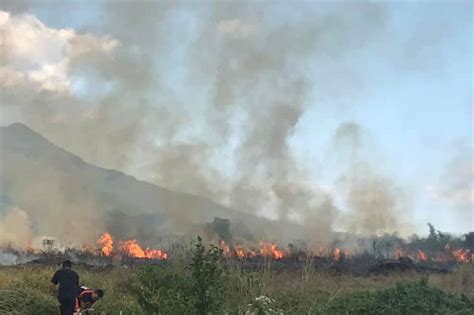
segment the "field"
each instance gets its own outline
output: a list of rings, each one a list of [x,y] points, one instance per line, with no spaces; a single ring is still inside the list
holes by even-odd
[[[93,314],[323,314],[474,314],[474,269],[472,264],[464,264],[455,272],[444,274],[422,274],[413,272],[393,273],[389,275],[354,276],[346,273],[324,272],[305,267],[301,271],[275,272],[270,263],[255,271],[242,271],[238,267],[222,263],[222,257],[216,248],[207,249],[198,244],[189,258],[172,261],[169,267],[151,266],[128,268],[122,266],[94,267],[77,266],[75,270],[80,274],[81,284],[105,290],[105,297],[95,305]],[[57,314],[57,303],[49,287],[51,276],[58,266],[32,265],[0,267],[0,314]]]

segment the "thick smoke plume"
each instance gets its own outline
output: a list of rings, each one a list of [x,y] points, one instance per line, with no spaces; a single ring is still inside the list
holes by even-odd
[[[272,4],[239,2],[210,2],[198,7],[195,3],[179,2],[111,2],[98,7],[101,19],[78,30],[53,28],[25,12],[28,7],[7,3],[7,11],[0,11],[1,53],[0,60],[0,98],[3,124],[19,120],[32,127],[54,143],[96,165],[119,170],[167,188],[203,196],[244,212],[274,216],[283,221],[296,217],[304,223],[307,236],[318,242],[326,242],[340,212],[329,191],[310,183],[305,166],[297,162],[289,143],[300,120],[310,106],[309,95],[316,93],[319,100],[339,100],[342,94],[347,98],[358,89],[357,70],[345,60],[351,52],[369,43],[384,28],[385,12],[381,5],[363,2],[339,4],[301,2],[294,6],[278,2]],[[347,229],[359,233],[382,233],[399,227],[395,214],[398,198],[388,179],[356,172],[357,165],[350,165],[340,194],[347,196]],[[58,236],[73,235],[53,219],[84,212],[84,219],[97,230],[105,228],[100,204],[83,199],[72,175],[67,187],[55,187],[59,197],[62,189],[73,189],[81,201],[58,200],[34,222]],[[28,191],[31,206],[40,197],[45,178],[33,178]],[[89,234],[78,228],[73,237],[89,241]],[[356,140],[355,129],[345,131]],[[267,10],[271,10],[278,19],[268,17]],[[64,12],[74,12],[63,6]]]

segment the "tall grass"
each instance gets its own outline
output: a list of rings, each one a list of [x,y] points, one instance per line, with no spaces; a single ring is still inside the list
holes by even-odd
[[[237,262],[220,263],[215,250],[200,249],[200,254],[191,254],[184,249],[180,258],[172,261],[168,267],[127,268],[119,266],[107,268],[77,268],[82,284],[94,288],[103,288],[106,296],[94,306],[95,314],[282,314],[377,314],[377,310],[384,309],[387,314],[434,314],[439,313],[474,314],[474,267],[467,263],[454,273],[423,275],[408,272],[374,276],[355,276],[347,274],[327,272],[315,269],[312,260],[308,259],[305,267],[299,271],[274,272],[270,259],[264,262],[254,271],[244,271]],[[0,314],[57,314],[57,302],[50,289],[50,279],[57,266],[10,266],[0,268]]]

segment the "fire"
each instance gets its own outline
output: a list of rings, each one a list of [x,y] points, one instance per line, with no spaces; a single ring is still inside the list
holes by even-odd
[[[231,256],[231,252],[230,248],[224,240],[221,240],[220,243],[221,249],[223,250],[223,254],[227,257],[230,257]]]
[[[260,241],[260,254],[263,256],[273,257],[275,259],[282,259],[284,256],[284,252],[277,247],[274,243],[268,243],[264,241]]]
[[[408,256],[407,253],[401,248],[399,246],[396,250],[396,256],[397,258],[406,257]]]
[[[340,260],[341,256],[341,250],[339,248],[335,248],[333,254],[333,256],[336,261],[339,260]]]
[[[240,259],[243,259],[257,256],[256,252],[250,249],[247,249],[240,245],[235,245],[232,247],[228,245],[225,241],[221,240],[220,243],[220,247],[224,256],[229,257],[236,257]],[[282,259],[285,255],[285,251],[281,250],[273,243],[266,242],[264,241],[260,241],[260,247],[258,255],[264,257],[271,257],[275,259]]]
[[[235,252],[237,257],[240,259],[246,258],[248,256],[247,253],[243,247],[239,245],[238,244],[235,248]]]
[[[100,249],[101,253],[105,256],[109,256],[112,254],[113,250],[113,245],[114,243],[112,237],[109,233],[105,232],[106,233],[103,233],[97,243],[101,248]]]
[[[135,239],[124,241],[120,242],[120,251],[131,257],[141,258],[156,259],[167,259],[167,253],[161,250],[153,249],[148,249],[144,250],[138,243]]]
[[[472,257],[471,258],[470,250],[466,249],[459,249],[457,250],[453,250],[452,253],[456,261],[461,262],[468,262],[470,261]]]
[[[145,254],[146,258],[152,259],[156,259],[165,260],[168,258],[168,254],[164,251],[159,249],[147,249],[146,251],[145,249]]]
[[[424,261],[445,262],[454,261],[462,263],[465,262],[469,262],[473,260],[473,256],[469,249],[459,248],[461,249],[452,249],[450,244],[446,244],[444,248],[444,254],[433,254],[431,259],[426,252],[420,249],[414,251],[406,252],[403,248],[398,247],[395,252],[396,257],[409,257],[412,259],[420,261]]]
[[[135,239],[131,239],[133,240],[121,241],[119,243],[119,249],[121,253],[131,257],[153,259],[161,259],[163,260],[168,258],[168,254],[164,251],[159,249],[143,249]],[[112,236],[108,233],[103,233],[97,243],[100,247],[100,253],[106,256],[111,256],[114,252],[114,242]]]
[[[467,262],[472,261],[472,256],[469,249],[465,249],[463,248],[454,250],[451,250],[451,247],[449,243],[445,246],[446,257],[447,255],[448,259],[454,260],[458,262]]]
[[[420,250],[418,250],[418,257],[420,261],[426,261],[428,260],[428,256],[424,251]]]

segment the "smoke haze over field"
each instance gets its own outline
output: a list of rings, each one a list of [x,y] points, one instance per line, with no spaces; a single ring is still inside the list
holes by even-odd
[[[372,124],[383,104],[367,115],[356,113],[392,83],[387,81],[378,87],[379,70],[409,77],[443,68],[447,49],[433,54],[433,60],[422,59],[424,48],[416,49],[417,71],[406,59],[416,36],[427,40],[431,46],[443,45],[433,29],[421,28],[411,38],[405,39],[406,30],[397,28],[399,19],[409,13],[387,4],[367,2],[309,3],[261,2],[151,2],[45,3],[5,1],[0,5],[1,56],[0,86],[1,123],[21,121],[57,145],[98,166],[118,170],[169,189],[201,196],[243,212],[304,223],[306,236],[318,242],[327,242],[334,228],[369,235],[397,231],[404,234],[417,231],[411,223],[414,208],[408,197],[437,180],[428,176],[419,182],[408,179],[409,166],[392,162],[390,143],[399,137],[384,134]],[[57,187],[59,196],[64,188],[76,192],[81,209],[73,210],[68,199],[54,205],[55,212],[45,209],[44,215],[53,219],[62,208],[68,208],[72,217],[79,210],[101,230],[105,225],[102,207],[78,186],[72,174],[67,187]],[[472,196],[472,167],[455,170],[449,187],[437,187],[424,194],[450,198],[460,191]],[[460,158],[472,162],[471,134],[461,130],[445,143],[460,139],[469,144]],[[463,14],[460,19],[442,20],[446,32],[456,38],[459,31],[452,22],[472,23]],[[42,186],[48,179],[31,178],[31,188],[25,187],[25,193]],[[425,131],[415,138],[404,134],[404,125],[393,127],[401,137],[425,139]],[[460,212],[472,214],[472,197]],[[395,144],[399,156],[409,155],[403,145]],[[458,94],[469,93],[463,86],[450,89]],[[403,121],[403,117],[388,114],[395,121]],[[430,166],[435,169],[444,163],[437,162]],[[414,122],[420,130],[432,131]],[[394,44],[397,40],[405,44],[402,48]],[[439,118],[426,116],[425,120],[434,121]],[[459,230],[469,230],[469,222]],[[322,152],[331,152],[326,160]]]

